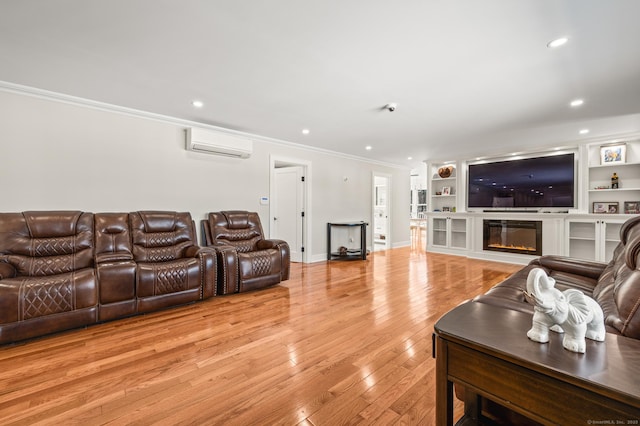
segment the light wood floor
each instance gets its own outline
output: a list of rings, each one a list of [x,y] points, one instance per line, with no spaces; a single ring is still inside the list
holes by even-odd
[[[242,425],[434,424],[434,367],[431,338],[434,321],[457,304],[484,291],[521,267],[401,248],[371,254],[367,261],[334,262],[309,265],[293,264],[291,279],[280,285],[257,292],[219,297],[195,304],[49,336],[13,346],[0,347],[0,424],[209,424]]]

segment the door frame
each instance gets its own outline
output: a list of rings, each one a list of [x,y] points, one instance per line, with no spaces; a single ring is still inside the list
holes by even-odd
[[[311,196],[312,178],[311,167],[312,163],[310,161],[297,158],[275,155],[270,155],[270,178],[269,187],[270,197],[269,208],[269,233],[271,238],[272,224],[274,213],[274,208],[276,195],[275,184],[275,169],[280,167],[291,166],[297,166],[302,167],[305,180],[303,199],[303,209],[304,213],[302,241],[304,249],[302,253],[302,263],[310,263],[312,258],[311,248],[312,246],[312,231]]]
[[[386,178],[387,182],[386,207],[387,216],[386,225],[385,250],[391,249],[391,234],[392,212],[392,174],[372,171],[372,182],[371,186],[372,190],[371,207],[371,216],[372,220],[371,233],[371,247],[372,251],[375,251],[375,228],[376,192],[376,177]]]

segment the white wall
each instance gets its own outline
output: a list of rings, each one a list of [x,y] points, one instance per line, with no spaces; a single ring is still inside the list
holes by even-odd
[[[270,155],[286,156],[312,162],[311,215],[313,223],[311,260],[326,259],[326,223],[331,221],[362,220],[371,222],[371,199],[372,171],[392,174],[392,248],[409,244],[409,170],[383,166],[296,146],[259,140],[254,142],[254,154],[246,160],[189,152],[184,149],[184,126],[178,124],[21,94],[0,91],[0,181],[2,185],[0,211],[74,209],[97,212],[103,211],[167,210],[190,211],[197,223],[209,211],[243,209],[259,212],[266,234],[269,226],[269,207],[258,204],[260,197],[269,195]]]

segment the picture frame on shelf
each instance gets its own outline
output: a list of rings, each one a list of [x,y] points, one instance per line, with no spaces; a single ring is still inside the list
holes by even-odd
[[[640,213],[640,201],[625,201],[624,204],[624,213],[627,214],[636,214]]]
[[[615,214],[619,213],[619,202],[593,202],[593,213],[600,214]]]
[[[621,143],[617,144],[612,144],[604,145],[600,147],[600,157],[601,165],[608,165],[621,164],[626,162],[626,143]]]
[[[442,190],[442,195],[451,195],[450,192],[450,187],[443,187]]]

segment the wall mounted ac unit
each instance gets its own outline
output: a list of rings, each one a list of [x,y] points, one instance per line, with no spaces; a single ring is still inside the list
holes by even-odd
[[[188,128],[186,131],[186,149],[191,151],[241,158],[249,158],[252,153],[252,140],[219,132],[196,128]]]

